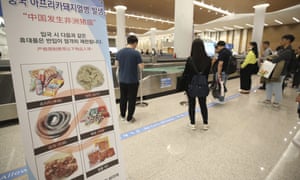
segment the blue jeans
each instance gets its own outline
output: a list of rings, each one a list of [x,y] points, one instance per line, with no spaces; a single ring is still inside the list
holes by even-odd
[[[228,75],[224,72],[222,72],[221,83],[220,81],[221,87],[221,94],[219,98],[217,98],[221,101],[224,101],[225,99],[225,94],[227,90],[226,86],[227,78],[228,80]],[[216,73],[216,80],[218,80],[218,73]]]
[[[282,99],[282,84],[284,80],[285,76],[281,76],[279,82],[270,82],[266,83],[266,99],[271,101],[273,93],[274,93],[275,99],[274,98],[274,103],[280,103]]]

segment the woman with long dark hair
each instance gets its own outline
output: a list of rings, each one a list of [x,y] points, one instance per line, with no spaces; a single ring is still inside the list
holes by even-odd
[[[200,39],[195,39],[192,44],[191,52],[191,56],[187,60],[183,74],[183,78],[185,79],[185,90],[188,97],[188,102],[189,106],[188,106],[190,121],[190,125],[189,125],[192,130],[196,130],[195,121],[195,110],[196,98],[199,100],[203,122],[203,130],[208,130],[208,113],[206,101],[206,95],[205,97],[191,97],[187,91],[190,84],[194,76],[195,75],[196,75],[200,72],[204,75],[208,78],[208,76],[210,69],[211,64],[211,60],[207,55],[206,50],[205,52],[204,42]],[[198,72],[195,71],[198,70]]]
[[[257,60],[258,56],[258,50],[257,43],[255,42],[250,42],[249,45],[249,52],[248,52],[244,62],[241,64],[240,77],[240,93],[247,94],[249,94],[251,89],[251,75],[257,73],[256,71],[258,70]]]

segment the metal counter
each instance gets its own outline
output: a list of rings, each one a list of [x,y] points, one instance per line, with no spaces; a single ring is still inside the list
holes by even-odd
[[[0,95],[1,93],[0,100],[0,121],[15,119],[17,119],[18,118],[17,113],[15,99],[14,91],[13,86],[12,77],[11,75],[9,61],[0,60],[0,87],[2,87],[0,90]]]
[[[142,79],[139,83],[143,83],[143,96],[145,96],[157,94],[169,91],[175,90],[176,88],[177,81],[177,77],[181,76],[184,68],[184,64],[186,64],[182,62],[178,62],[180,63],[149,63],[145,64],[145,67],[142,73]],[[116,76],[116,68],[114,65],[112,68],[113,76],[115,91],[116,98],[118,99],[120,98],[120,94],[119,85]],[[140,94],[141,88],[139,88],[139,90],[138,94]]]
[[[142,92],[143,96],[146,96],[158,94],[170,91],[174,91],[176,90],[177,80],[182,74],[184,69],[185,62],[170,62],[166,63],[146,63],[144,69],[142,73],[142,80],[140,80],[140,83],[143,83],[143,87]],[[120,97],[120,91],[118,82],[116,76],[116,68],[114,65],[112,68],[115,91],[116,98],[119,99]],[[238,59],[237,70],[238,71],[228,76],[229,79],[239,77],[240,63],[243,59]],[[210,73],[208,81],[211,82],[213,79],[213,75],[211,74]],[[139,96],[141,89],[140,87],[139,89],[138,96]]]

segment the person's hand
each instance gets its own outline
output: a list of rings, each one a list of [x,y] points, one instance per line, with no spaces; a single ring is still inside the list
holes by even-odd
[[[296,98],[296,102],[300,103],[300,93]]]
[[[222,75],[219,74],[218,77],[219,82],[223,81],[222,80]]]

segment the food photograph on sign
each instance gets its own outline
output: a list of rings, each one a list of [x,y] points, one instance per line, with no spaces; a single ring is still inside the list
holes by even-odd
[[[78,117],[80,133],[81,134],[95,130],[106,127],[112,125],[112,116],[111,111],[110,102],[108,97],[102,97],[91,99],[76,103]]]
[[[28,101],[34,101],[54,98],[56,97],[67,96],[71,95],[70,92],[69,76],[67,64],[63,63],[59,63],[54,65],[44,64],[26,65],[22,65],[22,70],[26,97]]]
[[[89,170],[97,167],[112,161],[116,159],[116,157],[115,138],[113,133],[106,135],[104,134],[97,138],[94,138],[84,142],[90,144],[90,146],[85,149],[84,150],[85,165]]]
[[[104,82],[104,75],[102,71],[98,68],[92,65],[84,65],[82,66],[81,66],[77,73],[76,78],[77,82],[83,89],[87,90],[91,90],[94,88],[100,87]]]
[[[36,131],[39,136],[46,139],[54,139],[59,137],[66,133],[70,127],[71,115],[71,113],[66,111],[53,111],[51,112],[50,112],[46,115],[39,118],[36,125]]]
[[[29,73],[31,77],[30,92],[34,92],[36,95],[41,96],[47,96],[51,97],[56,96],[56,95],[58,91],[63,85],[64,84],[63,71],[58,69],[54,66],[52,66],[47,68],[35,69],[31,71],[29,71]]]
[[[108,90],[108,83],[107,72],[106,68],[105,61],[93,61],[89,62],[75,62],[71,63],[71,67],[73,82],[74,87],[75,91],[75,94],[79,94],[81,93],[99,91]]]
[[[52,180],[67,180],[76,178],[82,176],[83,169],[82,167],[79,148],[77,144],[77,147],[72,148],[68,147],[63,148],[58,151],[53,151],[37,156],[36,159],[38,166],[39,175],[39,179]]]
[[[76,127],[77,123],[72,104],[66,104],[64,105],[56,105],[50,108],[43,108],[29,112],[29,120],[32,131],[31,133],[32,135],[34,147],[35,148],[41,147],[46,145],[73,137],[77,136],[77,132]]]

